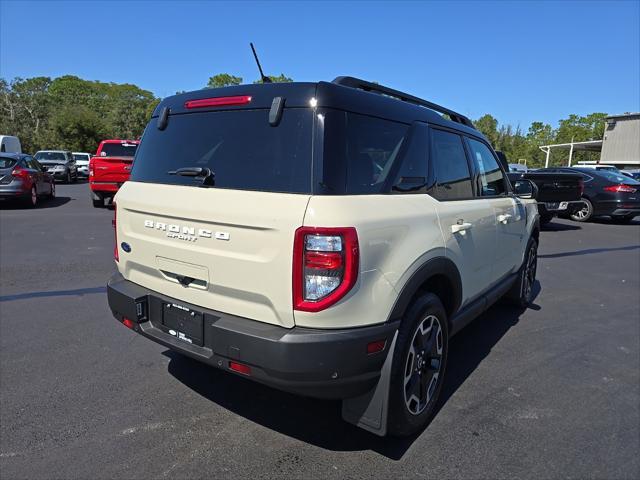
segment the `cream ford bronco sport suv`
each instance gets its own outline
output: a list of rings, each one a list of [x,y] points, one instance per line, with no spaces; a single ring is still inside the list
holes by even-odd
[[[377,434],[407,435],[424,428],[432,415],[445,378],[449,338],[505,294],[524,308],[532,298],[539,229],[535,186],[526,180],[512,186],[489,143],[465,116],[404,93],[350,77],[340,77],[332,82],[247,85],[180,94],[163,100],[155,110],[136,153],[130,179],[116,195],[116,273],[108,284],[108,302],[115,317],[130,329],[169,348],[210,365],[286,391],[314,397],[343,399],[343,418]]]

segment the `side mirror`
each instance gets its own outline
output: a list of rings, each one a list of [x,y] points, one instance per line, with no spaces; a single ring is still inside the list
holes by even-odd
[[[536,184],[530,180],[526,179],[519,179],[514,184],[514,191],[516,196],[523,199],[536,199],[538,195],[538,188]]]

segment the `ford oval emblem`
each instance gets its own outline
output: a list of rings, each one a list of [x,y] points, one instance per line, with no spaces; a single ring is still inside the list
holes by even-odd
[[[122,250],[127,253],[131,252],[131,247],[128,243],[124,242],[122,242],[121,245]]]

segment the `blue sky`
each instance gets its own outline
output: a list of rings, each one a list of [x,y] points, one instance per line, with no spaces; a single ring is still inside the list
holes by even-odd
[[[339,75],[352,75],[379,82],[440,103],[474,118],[490,112],[501,122],[528,128],[531,121],[539,120],[553,124],[572,113],[585,114],[597,111],[612,113],[640,110],[640,1],[429,2],[323,2],[244,2],[226,3],[179,1],[115,2],[25,2],[0,0],[0,75],[4,78],[73,74],[91,80],[134,83],[161,96],[202,87],[213,73],[228,72],[252,81],[258,76],[248,44],[254,41],[267,74],[284,74],[303,81],[330,80]]]

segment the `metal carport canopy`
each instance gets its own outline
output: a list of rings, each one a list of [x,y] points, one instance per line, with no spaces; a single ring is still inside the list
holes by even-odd
[[[592,140],[590,141],[574,142],[559,144],[540,146],[539,149],[546,153],[545,169],[549,166],[550,152],[552,148],[570,148],[568,166],[571,166],[573,151],[582,151],[601,152],[602,148],[603,140]]]

